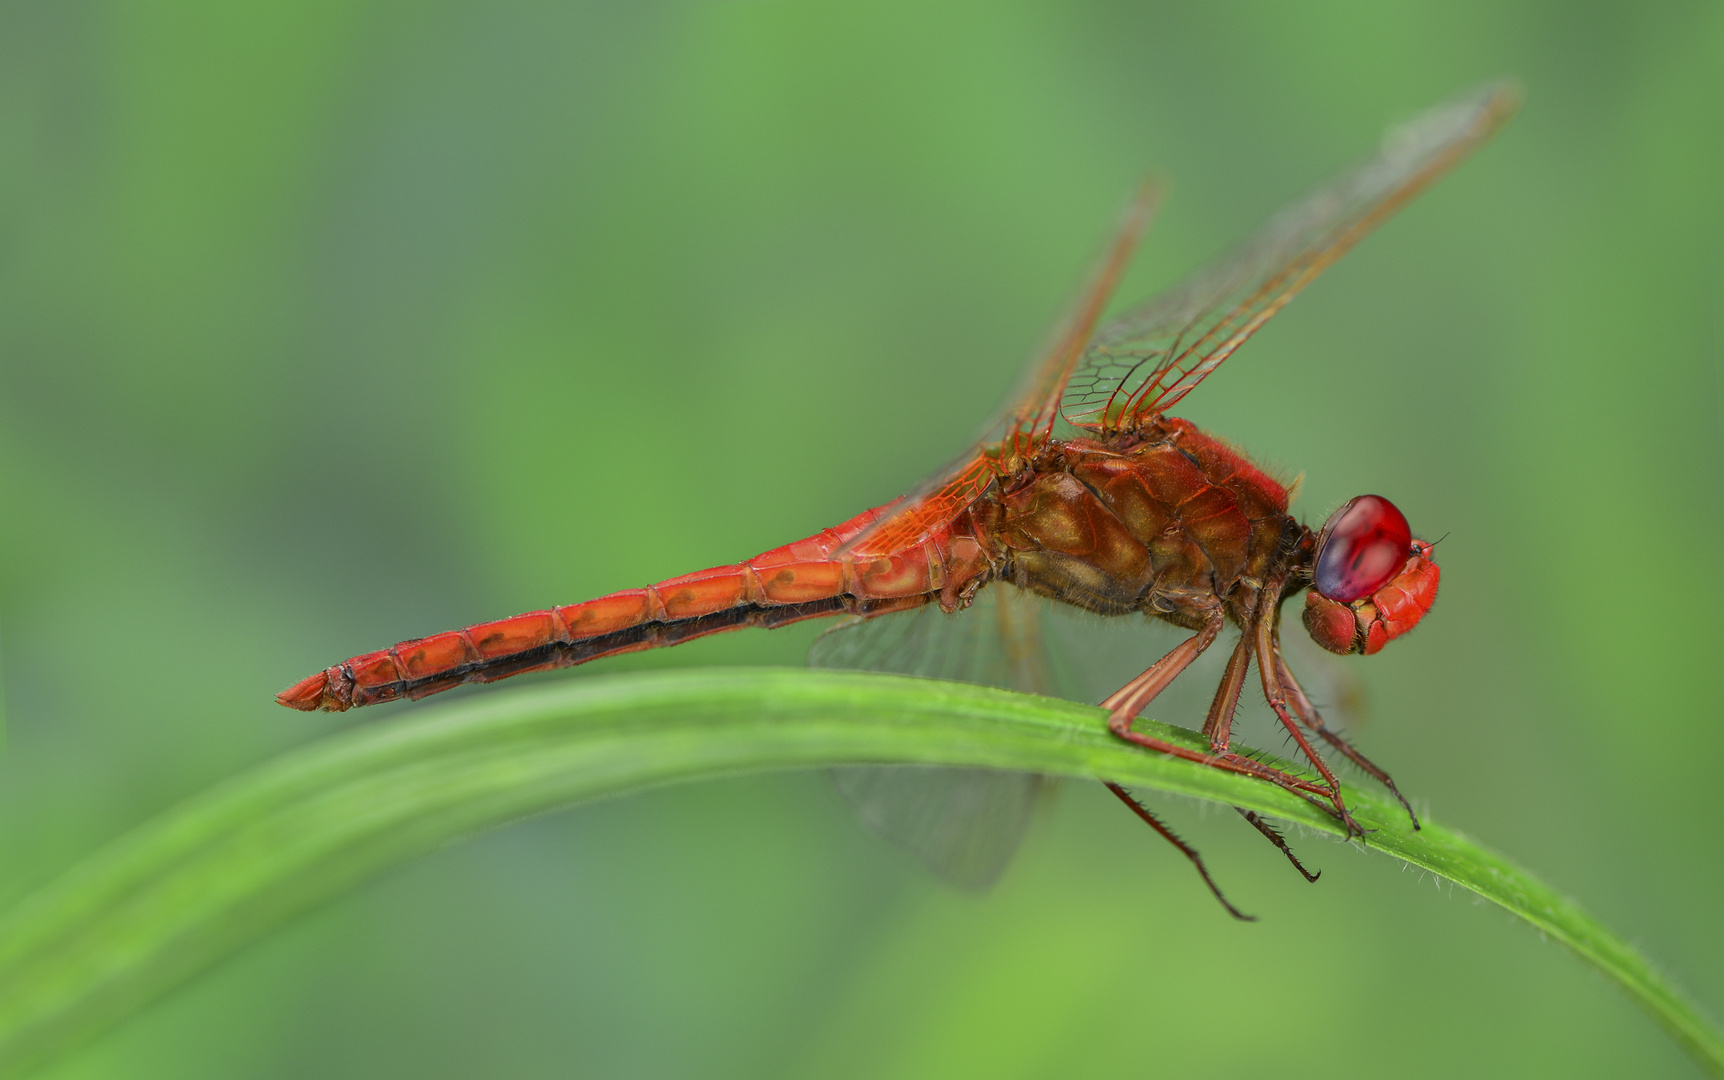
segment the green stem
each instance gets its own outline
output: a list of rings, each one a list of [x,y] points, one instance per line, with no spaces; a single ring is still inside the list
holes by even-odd
[[[698,777],[863,762],[943,763],[1114,779],[1131,785],[1246,807],[1314,828],[1335,831],[1335,823],[1314,807],[1267,784],[1133,748],[1107,736],[1099,709],[982,687],[850,672],[778,670],[706,670],[592,678],[531,690],[478,695],[450,707],[354,728],[233,779],[139,827],[0,917],[0,1075],[17,1075],[66,1052],[280,923],[403,860],[480,830],[597,797]],[[1613,979],[1715,1075],[1724,1076],[1724,1039],[1647,960],[1567,900],[1497,855],[1434,823],[1414,834],[1398,806],[1354,789],[1348,803],[1369,834],[1362,843],[1452,880],[1522,917]],[[1144,722],[1162,737],[1198,746],[1196,733]]]

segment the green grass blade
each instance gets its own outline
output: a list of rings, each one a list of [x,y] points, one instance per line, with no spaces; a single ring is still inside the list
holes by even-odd
[[[862,762],[915,762],[983,766],[1119,780],[1130,785],[1238,805],[1335,832],[1328,816],[1269,785],[1128,747],[1108,736],[1098,709],[975,686],[849,672],[732,669],[605,677],[473,697],[453,706],[355,728],[235,778],[141,826],[0,917],[0,1075],[19,1075],[107,1028],[274,926],[391,866],[464,835],[588,799],[706,776]],[[1349,804],[1370,833],[1365,844],[1454,881],[1519,915],[1609,976],[1715,1074],[1724,1077],[1724,1039],[1646,959],[1567,900],[1495,854],[1434,823],[1413,834],[1400,808],[1365,791],[1349,790]],[[1164,737],[1198,745],[1195,733],[1146,723]]]

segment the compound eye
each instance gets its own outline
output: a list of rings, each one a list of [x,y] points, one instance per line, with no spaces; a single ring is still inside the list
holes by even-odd
[[[1330,517],[1318,538],[1313,587],[1321,595],[1336,602],[1349,603],[1371,594],[1392,579],[1410,555],[1411,530],[1403,514],[1387,499],[1373,495],[1362,495],[1348,502]]]

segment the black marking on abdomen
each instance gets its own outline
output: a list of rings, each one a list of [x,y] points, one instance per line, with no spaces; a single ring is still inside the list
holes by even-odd
[[[414,680],[406,680],[353,691],[352,706],[361,706],[403,698],[418,699],[470,682],[489,682],[531,671],[570,667],[627,651],[671,646],[706,635],[750,626],[771,629],[807,619],[843,614],[867,614],[869,605],[843,593],[835,597],[787,605],[741,605],[703,616],[660,622],[649,622],[573,642],[555,642],[515,654],[470,663],[435,676]]]

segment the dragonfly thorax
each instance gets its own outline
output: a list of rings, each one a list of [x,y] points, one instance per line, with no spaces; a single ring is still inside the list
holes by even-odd
[[[1038,457],[1033,471],[995,494],[992,511],[975,516],[985,531],[995,575],[1028,590],[1104,614],[1144,612],[1183,626],[1199,625],[1220,606],[1237,617],[1257,606],[1257,589],[1290,557],[1289,534],[1304,531],[1287,513],[1287,490],[1238,451],[1183,420],[1160,418],[1131,435],[1058,441]]]

